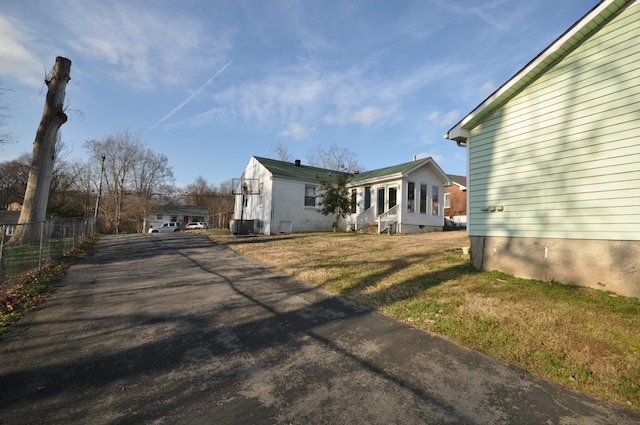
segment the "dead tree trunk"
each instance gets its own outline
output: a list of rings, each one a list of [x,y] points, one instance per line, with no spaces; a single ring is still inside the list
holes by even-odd
[[[59,128],[67,121],[67,116],[64,111],[65,90],[70,77],[71,60],[63,57],[57,57],[49,80],[44,80],[48,88],[44,106],[43,115],[35,137],[30,170],[22,208],[18,223],[37,223],[45,220],[49,193],[55,156],[55,145]],[[38,240],[39,236],[39,225],[26,225],[24,226],[17,226],[16,231],[10,241],[11,246]]]

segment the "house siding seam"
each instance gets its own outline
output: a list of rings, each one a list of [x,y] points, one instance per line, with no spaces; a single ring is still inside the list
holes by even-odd
[[[640,193],[637,183],[640,179],[640,144],[634,142],[640,129],[640,47],[637,42],[640,37],[640,7],[628,7],[540,76],[522,91],[487,117],[471,131],[468,146],[469,188],[470,236],[482,236],[628,240],[640,239]],[[502,212],[481,212],[484,207],[503,206]]]

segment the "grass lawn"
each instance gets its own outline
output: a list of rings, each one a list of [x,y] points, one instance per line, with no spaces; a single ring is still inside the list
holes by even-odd
[[[377,235],[353,233],[317,233],[233,238],[228,231],[210,230],[202,232],[213,240],[309,283],[374,307],[385,314],[427,331],[432,332],[563,385],[636,410],[640,410],[640,305],[639,299],[617,296],[609,292],[542,281],[520,279],[496,272],[476,272],[461,252],[461,247],[470,245],[465,232],[445,232],[411,235]]]

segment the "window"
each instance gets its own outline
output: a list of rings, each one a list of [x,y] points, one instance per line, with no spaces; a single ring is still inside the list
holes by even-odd
[[[432,209],[431,214],[434,215],[439,215],[439,187],[437,186],[432,186]]]
[[[386,200],[385,195],[385,189],[386,188],[382,187],[377,189],[377,205],[376,214],[379,215],[383,214],[385,210],[385,204]]]
[[[411,182],[408,183],[407,204],[407,212],[412,213],[416,212],[415,211],[415,183]]]
[[[372,187],[368,186],[364,188],[364,209],[367,210],[371,207],[371,188]]]
[[[427,185],[425,184],[421,184],[420,187],[420,213],[425,214],[427,213]]]
[[[353,213],[353,214],[357,213],[357,191],[356,189],[352,189],[351,194],[351,213]]]
[[[388,190],[389,205],[389,209],[390,209],[396,206],[397,202],[397,188],[395,187],[390,187]]]
[[[156,217],[157,220],[163,220],[163,215],[161,214],[157,214]]]
[[[176,222],[178,221],[178,217],[176,216],[171,216],[170,221],[171,222]]]
[[[449,193],[445,193],[444,196],[444,208],[451,208],[451,194]]]
[[[305,186],[305,194],[304,205],[306,206],[315,207],[316,203],[316,188],[313,186]]]

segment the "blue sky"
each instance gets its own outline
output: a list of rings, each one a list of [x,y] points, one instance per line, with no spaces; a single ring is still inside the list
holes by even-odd
[[[111,1],[59,0],[52,2],[36,0],[3,0],[0,4],[0,86],[3,90],[2,101],[11,107],[7,130],[18,136],[18,142],[0,147],[0,161],[6,161],[30,150],[41,117],[46,89],[42,81],[58,55],[72,60],[71,79],[65,94],[69,121],[60,128],[70,159],[86,160],[83,142],[127,130],[140,136],[152,150],[167,156],[178,186],[185,186],[201,176],[214,185],[239,176],[251,155],[278,158],[272,147],[281,143],[293,157],[306,162],[307,153],[319,145],[326,149],[333,144],[356,153],[358,162],[369,170],[409,161],[413,155],[432,156],[446,173],[466,175],[465,152],[442,135],[599,2],[595,0],[399,0],[257,0]]]

